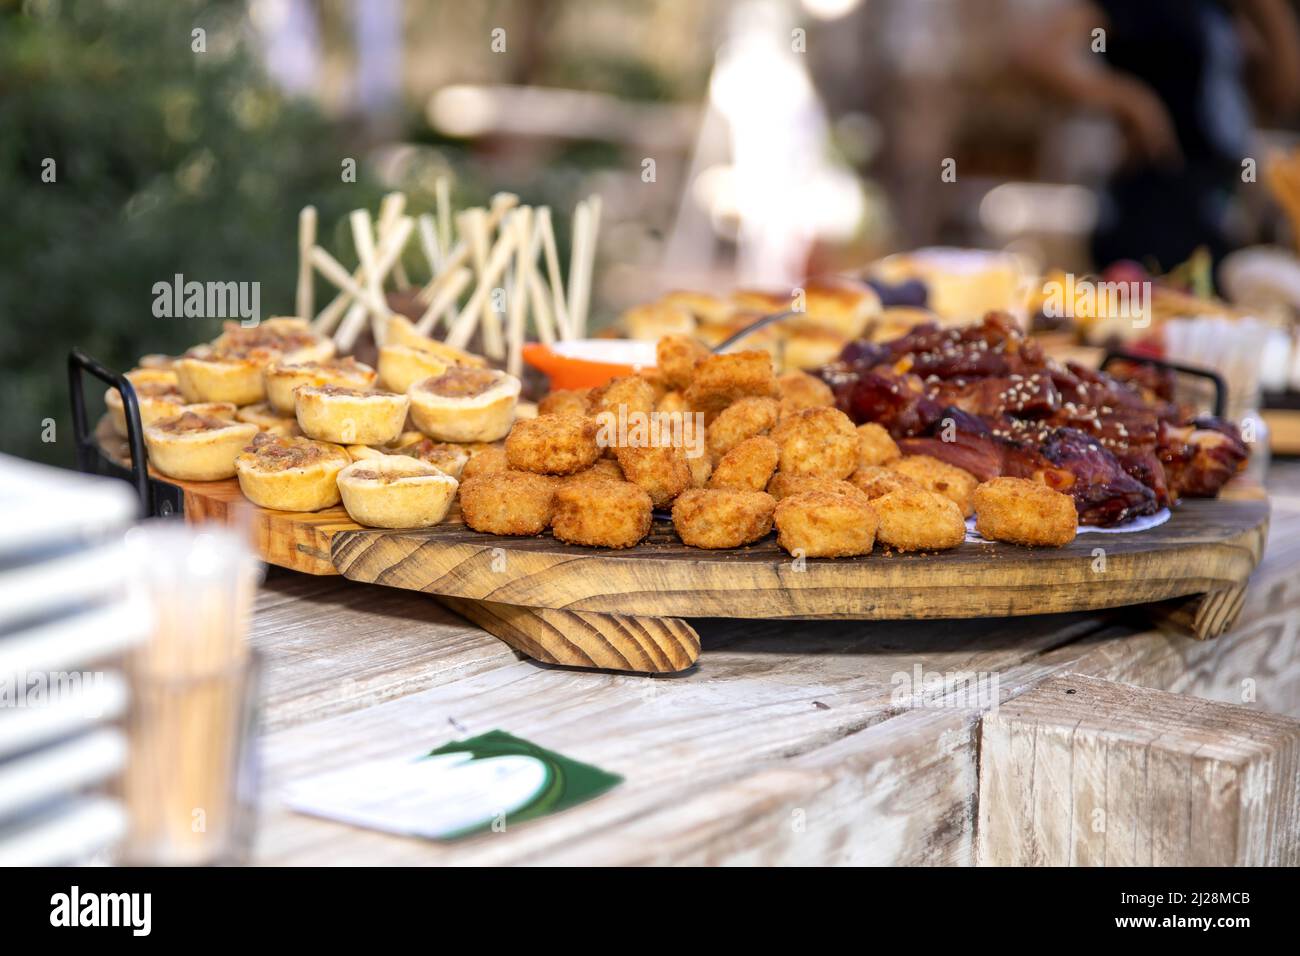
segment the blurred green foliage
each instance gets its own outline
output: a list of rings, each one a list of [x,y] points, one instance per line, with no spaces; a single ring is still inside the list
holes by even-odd
[[[291,311],[296,271],[297,214],[309,201],[319,208],[323,230],[357,206],[375,207],[380,193],[358,158],[358,184],[342,183],[339,164],[349,154],[338,130],[307,103],[284,98],[259,71],[241,3],[186,0],[28,0],[22,4],[0,0],[0,259],[0,451],[71,466],[72,438],[65,368],[67,350],[77,344],[112,367],[125,370],[144,352],[175,352],[217,334],[219,320],[154,318],[152,285],[181,272],[187,280],[260,281],[263,316]],[[206,53],[192,51],[193,29],[206,30]],[[43,421],[57,421],[57,442],[42,442]],[[48,160],[54,161],[55,182],[41,181]]]

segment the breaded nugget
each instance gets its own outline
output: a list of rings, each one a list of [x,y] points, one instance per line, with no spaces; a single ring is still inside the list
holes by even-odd
[[[663,374],[655,367],[639,369],[635,374],[651,385],[656,405],[670,389],[669,385]]]
[[[511,469],[563,476],[591,466],[602,454],[596,440],[598,427],[594,419],[552,415],[544,415],[532,420],[517,420],[505,442],[505,449]]]
[[[469,460],[463,468],[461,477],[462,481],[478,476],[503,472],[510,470],[508,459],[505,449],[500,446],[486,446],[475,451],[471,450]]]
[[[857,427],[858,441],[858,467],[886,466],[897,461],[902,457],[899,448],[888,432],[877,423],[867,423]]]
[[[998,477],[977,485],[973,495],[977,529],[984,538],[1032,546],[1062,547],[1074,540],[1077,532],[1077,512],[1073,498],[1036,481],[1010,477]]]
[[[661,413],[680,414],[689,414],[691,411],[682,392],[677,390],[673,390],[666,393],[656,404],[656,411]]]
[[[609,482],[607,481],[622,482],[626,480],[621,468],[615,460],[602,458],[590,467],[574,473],[561,479],[565,485],[598,481]]]
[[[735,548],[755,541],[770,533],[776,501],[767,493],[724,489],[691,489],[681,494],[674,505],[672,514],[674,526],[682,542],[690,546],[708,549]]]
[[[824,407],[804,410],[780,421],[770,434],[780,447],[780,470],[787,474],[816,475],[840,479],[848,477],[857,467],[858,451],[858,436],[850,419],[837,409]]]
[[[879,517],[877,537],[881,542],[899,551],[940,550],[955,548],[964,541],[966,528],[964,519],[958,506],[947,497],[921,488],[895,491],[875,499],[871,503]]]
[[[754,396],[761,397],[773,397],[776,393],[776,385],[771,356],[764,351],[752,350],[740,352],[707,356],[696,366],[694,376],[685,390],[685,399],[692,409],[709,413],[716,413],[742,398]]]
[[[673,389],[684,389],[690,382],[697,364],[710,355],[709,349],[701,342],[689,336],[683,335],[668,335],[659,340],[656,347],[657,368],[666,386]]]
[[[692,456],[689,452],[686,456],[687,463],[691,473],[691,487],[701,488],[706,486],[712,473],[712,462],[707,453]]]
[[[747,439],[768,433],[777,421],[779,406],[775,399],[763,397],[747,397],[739,400],[722,410],[707,428],[706,439],[709,454],[715,465],[728,451]]]
[[[792,475],[778,472],[770,481],[766,490],[779,501],[792,495],[814,492],[854,497],[868,503],[871,499],[861,490],[846,480],[829,478],[818,476]]]
[[[460,486],[460,505],[462,517],[466,525],[477,531],[499,535],[536,535],[545,530],[552,518],[554,497],[558,484],[556,479],[530,472],[505,471],[481,475],[464,480]]]
[[[587,414],[591,389],[555,390],[542,399],[538,404],[537,410],[539,415],[567,415],[585,417]]]
[[[655,408],[655,395],[653,386],[644,378],[638,375],[631,375],[613,379],[591,391],[589,415],[595,417],[604,412],[611,413],[617,419],[621,412],[625,418],[635,412],[648,415]]]
[[[974,476],[962,469],[925,455],[908,455],[889,465],[890,469],[915,480],[927,489],[943,495],[956,503],[961,510],[964,517],[968,517],[974,512],[972,496],[978,481]]]
[[[779,415],[784,417],[809,408],[834,406],[834,396],[829,386],[819,379],[803,371],[791,370],[780,375],[776,380],[779,394]]]
[[[873,500],[898,490],[924,490],[923,486],[916,480],[882,466],[859,467],[849,478],[849,482]]]
[[[773,440],[765,436],[756,436],[742,441],[725,454],[714,468],[708,484],[709,488],[730,488],[739,490],[764,491],[776,468],[781,454],[779,448]]]
[[[552,533],[558,539],[569,543],[597,547],[620,548],[632,547],[644,538],[650,529],[652,521],[652,500],[644,490],[627,481],[591,480],[577,483],[563,483],[555,495]]]
[[[788,496],[777,504],[774,514],[778,544],[791,554],[801,553],[805,557],[840,557],[867,554],[872,550],[879,521],[876,511],[859,492],[849,495],[811,491]]]
[[[626,479],[639,486],[648,493],[656,507],[663,507],[692,485],[692,474],[683,448],[676,446],[629,446],[616,448],[615,452],[618,463]]]

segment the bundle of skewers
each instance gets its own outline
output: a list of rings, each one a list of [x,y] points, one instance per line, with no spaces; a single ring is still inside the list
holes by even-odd
[[[425,336],[440,332],[447,344],[462,349],[479,333],[481,352],[517,376],[522,371],[522,350],[530,325],[543,343],[582,338],[586,334],[595,251],[602,205],[598,195],[578,202],[574,215],[567,281],[562,274],[550,207],[521,205],[517,195],[503,192],[493,196],[488,206],[452,211],[448,180],[436,181],[436,213],[408,215],[406,195],[396,191],[385,196],[375,217],[366,208],[351,212],[348,222],[359,263],[351,272],[317,242],[317,213],[314,207],[303,208],[299,221],[299,265],[295,314],[311,319],[314,331],[332,336],[340,352],[350,352],[368,326],[377,346],[383,346],[391,310],[386,290],[390,283],[398,293],[412,294],[422,312],[413,318],[416,329]],[[411,281],[402,258],[413,242],[427,267],[428,278],[421,286]],[[337,288],[335,296],[316,312],[314,271]]]

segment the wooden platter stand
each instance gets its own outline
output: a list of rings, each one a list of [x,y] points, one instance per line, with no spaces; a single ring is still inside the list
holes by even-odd
[[[528,657],[550,664],[643,673],[673,673],[692,667],[700,653],[699,637],[683,617],[886,620],[1012,616],[1146,605],[1201,639],[1214,638],[1230,627],[1240,611],[1246,581],[1262,556],[1268,527],[1269,503],[1256,493],[1182,502],[1165,525],[1139,534],[1086,534],[1063,549],[1034,549],[974,542],[943,554],[873,555],[857,559],[795,561],[770,538],[745,549],[711,552],[682,546],[666,521],[658,521],[645,543],[628,551],[578,548],[547,538],[498,538],[468,530],[455,512],[439,527],[420,531],[388,531],[358,526],[338,507],[304,515],[255,508],[242,496],[236,481],[180,482],[153,476],[180,488],[187,520],[250,524],[257,548],[267,563],[315,575],[341,574],[349,579],[426,592]]]

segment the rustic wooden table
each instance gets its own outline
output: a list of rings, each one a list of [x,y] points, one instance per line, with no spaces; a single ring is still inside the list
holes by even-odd
[[[264,658],[261,815],[253,861],[270,864],[569,864],[881,863],[1210,864],[1300,862],[1300,607],[1300,463],[1286,463],[1269,472],[1273,512],[1268,546],[1235,629],[1214,641],[1198,642],[1135,611],[942,622],[825,622],[699,621],[701,663],[684,675],[656,678],[563,670],[519,659],[506,646],[420,593],[272,570],[258,600],[253,637]],[[594,801],[553,816],[448,845],[396,837],[296,814],[282,807],[277,795],[287,781],[368,758],[416,754],[459,736],[499,728],[623,775],[626,783]]]

